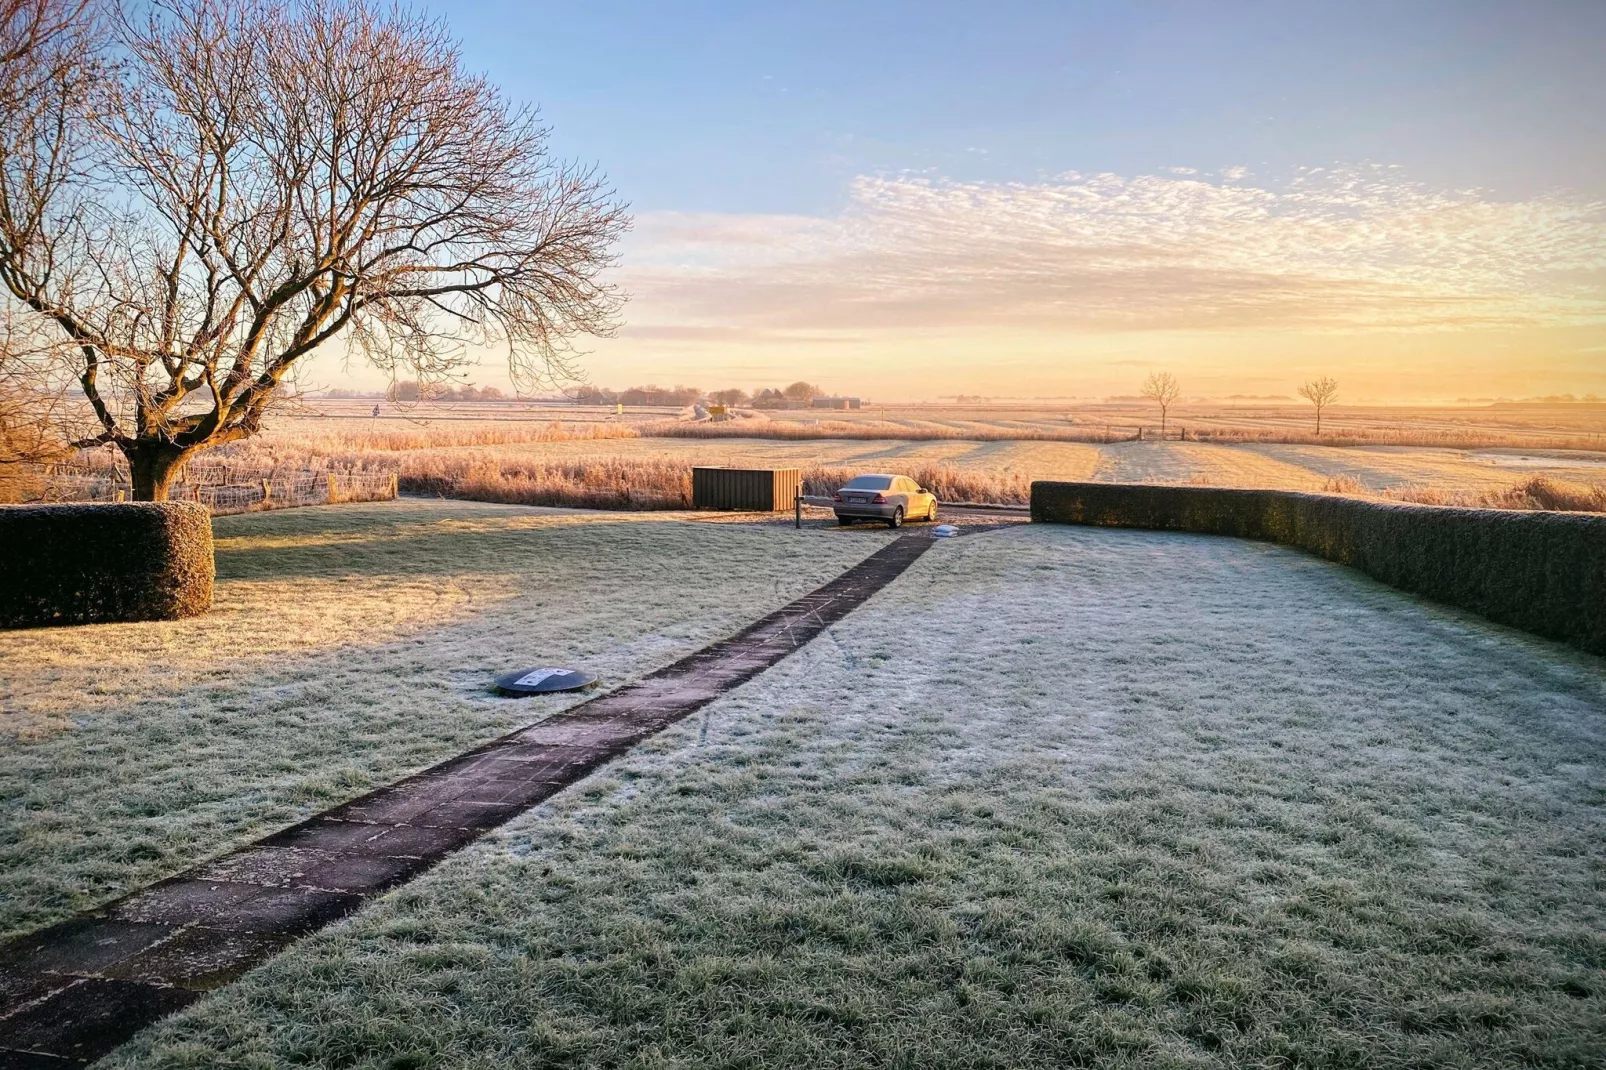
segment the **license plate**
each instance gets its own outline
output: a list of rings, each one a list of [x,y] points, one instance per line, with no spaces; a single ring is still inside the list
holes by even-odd
[[[869,499],[863,496],[848,496],[847,500],[853,503],[857,503],[861,504],[867,502]]]

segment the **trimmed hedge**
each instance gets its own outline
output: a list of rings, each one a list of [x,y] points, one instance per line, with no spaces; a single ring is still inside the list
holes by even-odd
[[[1375,502],[1330,495],[1204,487],[1044,481],[1032,484],[1032,521],[1197,532],[1263,540],[1299,548],[1360,570],[1393,586],[1478,613],[1492,620],[1564,642],[1594,653],[1606,655],[1606,516],[1577,513],[1469,509]]]
[[[215,573],[210,517],[206,506],[192,502],[4,506],[0,508],[0,628],[179,618],[202,613],[210,607]]]

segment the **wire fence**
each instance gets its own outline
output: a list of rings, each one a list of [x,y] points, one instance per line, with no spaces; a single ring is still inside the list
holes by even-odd
[[[302,506],[395,499],[397,495],[397,475],[390,472],[354,471],[265,471],[216,466],[193,466],[169,487],[169,500],[199,502],[207,505],[213,516]],[[117,502],[131,499],[131,485],[123,472],[111,468],[89,469],[77,466],[53,465],[32,472],[24,500],[43,502]]]

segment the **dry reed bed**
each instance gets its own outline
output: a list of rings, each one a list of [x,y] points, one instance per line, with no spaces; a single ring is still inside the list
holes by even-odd
[[[407,492],[515,504],[636,509],[683,509],[691,506],[691,466],[681,461],[603,459],[568,462],[529,461],[480,455],[403,458],[398,483]],[[1030,481],[1023,477],[972,471],[954,466],[928,465],[908,469],[906,473],[947,501],[978,501],[1023,505],[1030,499]],[[805,495],[828,495],[859,473],[857,469],[815,466],[802,470]]]
[[[436,448],[510,445],[541,442],[625,439],[641,437],[636,425],[621,423],[567,423],[560,421],[526,424],[487,421],[454,424],[428,423],[403,429],[381,428],[356,419],[332,419],[327,424],[302,421],[268,432],[244,446],[244,452],[273,454],[281,449],[298,454],[332,454],[356,450],[394,452]]]
[[[1323,488],[1324,492],[1361,497],[1379,497],[1408,503],[1473,508],[1594,512],[1606,512],[1606,485],[1575,482],[1539,475],[1494,492],[1482,493],[1458,493],[1431,486],[1410,486],[1387,491],[1380,495],[1369,493],[1352,477],[1338,477],[1328,480]]]

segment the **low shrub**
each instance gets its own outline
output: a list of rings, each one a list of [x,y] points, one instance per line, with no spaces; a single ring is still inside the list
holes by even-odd
[[[1595,653],[1606,654],[1606,518],[1579,513],[1437,507],[1282,491],[1101,483],[1035,482],[1032,486],[1032,520],[1231,535],[1289,545],[1359,569],[1388,584],[1484,615],[1492,620],[1566,642]]]
[[[210,518],[205,506],[194,503],[121,503],[0,506],[0,628],[181,618],[205,612],[211,606],[214,564]]]

